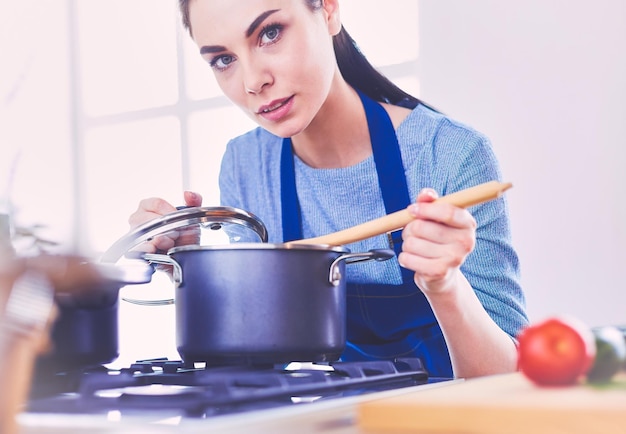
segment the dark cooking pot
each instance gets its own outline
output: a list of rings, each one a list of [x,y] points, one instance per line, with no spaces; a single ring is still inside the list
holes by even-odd
[[[261,242],[249,242],[220,245],[190,245],[173,247],[165,254],[140,254],[148,262],[171,265],[175,284],[176,338],[178,352],[185,362],[205,361],[209,364],[240,363],[264,364],[297,361],[329,361],[338,359],[346,344],[346,296],[345,267],[347,263],[369,260],[385,260],[394,256],[392,249],[351,254],[347,248],[324,245],[268,244],[265,227],[254,215],[232,208],[217,207],[184,209],[147,223],[137,228],[115,244],[113,250],[103,257],[113,262],[137,244],[169,231],[198,226],[213,227],[211,213],[219,213],[220,223],[240,225],[255,233]]]
[[[318,245],[296,245],[248,243],[219,246],[185,246],[172,248],[167,255],[146,254],[146,260],[174,266],[177,350],[186,362],[204,361],[208,363],[281,363],[293,361],[330,361],[338,359],[346,346],[346,301],[345,264],[372,259],[381,260],[391,258],[394,253],[388,250],[351,254],[347,248]]]
[[[100,365],[112,362],[119,356],[118,333],[118,292],[124,285],[149,283],[153,272],[152,268],[147,266],[133,265],[116,266],[108,264],[94,264],[84,263],[85,267],[93,268],[99,275],[99,279],[93,279],[87,287],[74,289],[71,293],[58,292],[55,296],[58,314],[51,331],[52,350],[40,357],[38,363],[43,370],[56,372]]]

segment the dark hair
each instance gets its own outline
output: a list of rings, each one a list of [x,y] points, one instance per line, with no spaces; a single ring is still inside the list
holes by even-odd
[[[333,39],[336,60],[340,71],[345,80],[354,88],[362,92],[374,100],[404,107],[413,108],[423,103],[415,97],[405,92],[378,71],[367,59],[360,50],[354,41],[342,25],[341,31]],[[193,35],[189,16],[189,0],[178,0],[183,24],[190,34]],[[323,0],[304,0],[308,7],[314,12],[323,7]]]

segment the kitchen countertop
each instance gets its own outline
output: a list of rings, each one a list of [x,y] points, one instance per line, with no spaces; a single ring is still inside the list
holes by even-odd
[[[520,373],[512,373],[467,380],[454,380],[303,404],[204,419],[172,417],[128,418],[121,420],[113,413],[106,422],[103,417],[22,414],[19,419],[23,434],[64,434],[76,432],[95,434],[110,433],[191,433],[200,432],[276,434],[299,434],[318,433],[329,434],[438,433],[452,433],[499,434],[505,433],[564,434],[626,434],[626,374],[619,375],[610,385],[601,386],[584,384],[566,387],[542,387],[534,385]]]
[[[86,415],[59,415],[21,414],[18,418],[20,425],[20,434],[64,434],[89,432],[90,434],[121,433],[146,434],[175,432],[179,433],[216,432],[227,434],[255,433],[262,434],[291,434],[295,432],[299,434],[315,433],[336,434],[361,434],[365,432],[358,427],[356,418],[358,409],[362,403],[445,387],[462,382],[464,380],[453,380],[355,396],[346,397],[304,404],[223,416],[207,419],[197,419],[173,417],[155,421],[155,417],[145,418],[135,417],[122,420],[114,413],[110,415],[108,423],[101,417]]]
[[[533,383],[521,373],[512,373],[472,379],[451,387],[429,390],[422,393],[413,393],[360,403],[358,410],[358,425],[372,433],[451,433],[478,434],[626,434],[626,374],[620,374],[607,384],[590,384],[581,380],[578,384],[565,386],[539,386]]]

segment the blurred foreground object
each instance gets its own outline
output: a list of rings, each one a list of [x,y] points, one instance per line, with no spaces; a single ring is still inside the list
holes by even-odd
[[[72,256],[54,256],[44,255],[27,258],[18,258],[4,255],[0,264],[0,355],[0,386],[0,433],[11,434],[18,432],[15,417],[22,409],[29,391],[34,365],[37,357],[50,349],[50,329],[57,315],[53,294],[60,292],[77,292],[102,282],[103,277],[97,269],[85,263],[81,258]]]

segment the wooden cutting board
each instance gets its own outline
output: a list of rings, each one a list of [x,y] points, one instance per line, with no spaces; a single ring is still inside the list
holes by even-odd
[[[360,404],[357,410],[359,427],[366,433],[388,433],[417,432],[421,433],[542,434],[603,434],[626,433],[626,377],[619,377],[607,386],[580,385],[565,387],[540,387],[533,384],[519,373],[473,379],[447,386],[423,390]]]

